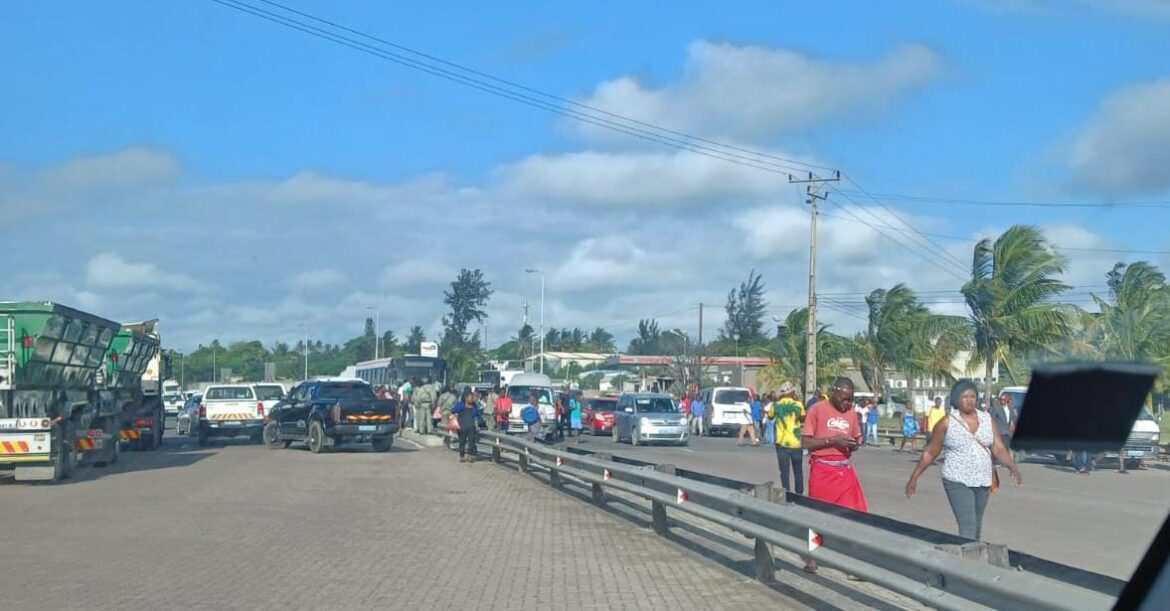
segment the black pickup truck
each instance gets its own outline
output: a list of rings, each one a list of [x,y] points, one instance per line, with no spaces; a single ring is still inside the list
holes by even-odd
[[[340,381],[312,380],[299,383],[268,413],[263,430],[263,441],[271,448],[287,448],[294,442],[305,442],[313,453],[319,453],[346,442],[370,442],[376,452],[386,452],[392,447],[394,436],[399,426],[399,413],[397,400],[378,400],[369,385],[362,381]]]

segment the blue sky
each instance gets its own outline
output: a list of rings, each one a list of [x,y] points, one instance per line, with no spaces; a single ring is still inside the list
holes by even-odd
[[[160,317],[179,349],[220,338],[293,339],[303,319],[329,342],[358,333],[368,304],[381,310],[383,326],[402,333],[414,323],[437,331],[442,287],[460,267],[482,267],[497,288],[487,328],[491,344],[516,332],[524,298],[537,299],[539,285],[521,271],[534,265],[549,274],[547,325],[605,326],[627,339],[640,317],[666,313],[662,323],[695,332],[697,302],[718,304],[752,266],[763,273],[776,315],[805,299],[807,223],[797,192],[776,176],[607,133],[291,31],[210,2],[9,3],[0,8],[0,52],[11,59],[0,80],[0,212],[22,230],[9,233],[4,296],[60,300],[117,319]],[[575,6],[437,1],[413,8],[376,2],[331,3],[289,0],[291,6],[513,81],[673,129],[839,168],[871,192],[981,199],[1095,202],[1170,200],[1170,2],[1154,0],[1048,2],[1017,0],[916,3],[585,3]],[[980,207],[890,200],[885,206],[927,233],[975,239],[1023,221],[1043,226],[1057,246],[1166,251],[1168,208],[1090,208]],[[830,205],[824,220],[823,292],[860,293],[901,281],[928,292],[956,289],[963,269],[926,264],[918,254],[940,246],[898,244]],[[1069,250],[1071,284],[1098,285],[1113,261],[1139,256]],[[894,226],[902,221],[858,196],[860,218]],[[857,317],[830,308],[824,316],[843,332],[857,327]],[[970,243],[935,239],[959,261],[969,260]],[[721,323],[717,306],[707,328]]]

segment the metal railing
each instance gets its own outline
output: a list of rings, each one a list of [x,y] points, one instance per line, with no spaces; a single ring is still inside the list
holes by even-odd
[[[566,451],[517,437],[481,431],[482,442],[490,448],[493,461],[502,463],[505,453],[514,454],[520,471],[544,470],[551,486],[559,487],[570,481],[589,486],[593,503],[603,506],[608,491],[617,491],[650,501],[652,530],[661,535],[669,534],[668,509],[701,518],[755,539],[753,567],[757,580],[772,581],[775,570],[772,546],[815,559],[819,564],[846,572],[938,609],[1006,608],[1066,610],[1109,609],[1116,601],[1116,597],[1095,589],[963,556],[984,544],[941,545],[860,522],[801,503],[784,503],[782,491],[772,489],[770,483],[757,485],[628,459],[617,461],[607,454]],[[820,534],[821,546],[809,552],[809,531]]]

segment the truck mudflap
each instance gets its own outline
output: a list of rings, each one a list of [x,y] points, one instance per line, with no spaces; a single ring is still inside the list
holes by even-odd
[[[132,441],[139,440],[142,436],[138,429],[124,429],[119,432],[119,439],[122,441]]]

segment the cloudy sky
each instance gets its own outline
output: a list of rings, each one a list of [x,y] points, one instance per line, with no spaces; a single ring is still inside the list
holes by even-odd
[[[706,329],[718,328],[727,291],[755,267],[765,277],[772,314],[780,316],[807,299],[808,216],[800,190],[778,172],[666,147],[524,105],[296,32],[208,1],[173,3],[122,0],[99,3],[5,3],[0,9],[0,157],[0,218],[6,224],[0,299],[54,299],[119,321],[161,317],[168,344],[186,350],[212,338],[294,341],[304,320],[314,337],[337,342],[358,333],[371,305],[399,335],[416,323],[437,335],[443,288],[461,267],[481,267],[495,286],[486,333],[492,345],[516,333],[527,296],[538,318],[539,280],[523,269],[537,267],[547,274],[547,326],[607,326],[624,342],[643,316],[695,333],[700,302],[709,304]],[[1039,224],[1070,258],[1069,279],[1083,303],[1115,260],[1146,259],[1170,266],[1165,252],[1170,208],[1143,203],[1170,201],[1170,1],[1154,0],[1048,2],[1023,0],[878,3],[621,3],[430,2],[410,9],[395,3],[286,0],[294,7],[513,82],[632,119],[766,154],[790,168],[839,168],[846,178],[830,196],[821,221],[820,289],[826,296],[822,317],[843,333],[858,328],[860,294],[903,281],[920,290],[940,311],[961,312],[954,293],[967,273],[972,242],[1019,222]],[[1107,206],[972,205],[971,201],[1115,204]]]

